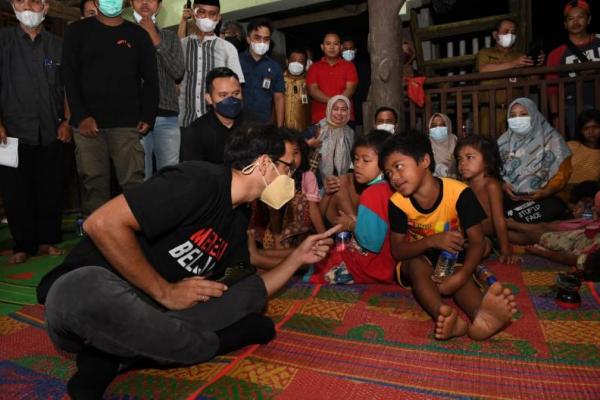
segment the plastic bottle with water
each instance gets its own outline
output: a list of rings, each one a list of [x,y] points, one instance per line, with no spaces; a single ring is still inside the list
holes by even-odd
[[[485,265],[481,264],[476,267],[474,274],[477,280],[483,287],[488,288],[496,282],[498,281],[496,277]]]
[[[456,262],[458,258],[458,253],[454,253],[444,250],[442,250],[438,258],[434,271],[433,276],[433,280],[437,282],[442,282],[454,273],[455,267]],[[447,232],[453,230],[450,223],[439,222],[435,224],[435,229],[434,229],[436,233]]]

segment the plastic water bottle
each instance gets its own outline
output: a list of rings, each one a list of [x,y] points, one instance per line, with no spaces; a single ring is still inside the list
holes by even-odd
[[[484,265],[481,264],[476,267],[474,274],[477,280],[484,286],[489,287],[497,281],[496,276]]]
[[[458,258],[458,253],[454,253],[444,250],[440,254],[437,261],[434,271],[433,276],[434,281],[439,282],[443,281],[454,273],[455,265]],[[434,226],[434,230],[436,233],[447,232],[453,230],[451,224],[438,221]]]
[[[81,237],[85,235],[85,233],[83,229],[84,218],[82,217],[78,217],[75,222],[76,226],[76,232],[78,236],[82,236]]]
[[[590,220],[594,219],[592,204],[590,202],[586,202],[585,205],[584,209],[582,213],[582,218],[585,219]]]
[[[435,268],[433,277],[435,281],[440,282],[451,276],[454,272],[456,261],[458,257],[458,254],[450,252],[443,250],[438,258]]]

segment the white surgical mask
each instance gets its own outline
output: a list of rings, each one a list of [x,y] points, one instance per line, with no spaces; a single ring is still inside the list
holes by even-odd
[[[447,139],[448,135],[448,128],[444,126],[439,126],[441,127],[433,127],[429,129],[429,135],[432,140],[441,141]]]
[[[509,48],[513,46],[516,40],[516,35],[512,34],[507,34],[503,35],[498,35],[498,42],[501,46],[505,48]]]
[[[385,131],[389,132],[393,134],[395,133],[395,124],[383,123],[381,124],[376,125],[376,129]]]
[[[251,42],[251,48],[254,53],[261,56],[265,54],[266,54],[269,49],[269,43],[257,42]]]
[[[293,75],[297,75],[295,76],[302,74],[304,70],[304,65],[298,62],[292,62],[288,64],[288,71]]]
[[[30,11],[31,10],[23,11],[15,11],[15,15],[18,21],[26,27],[29,28],[35,28],[39,26],[43,22],[45,18],[43,11],[38,12]]]
[[[198,18],[200,19],[196,19],[196,24],[200,31],[204,33],[209,33],[214,31],[218,23],[218,21],[213,20],[209,18]]]
[[[133,16],[137,24],[138,22],[138,25],[143,17],[138,13],[134,10],[133,12]],[[155,23],[156,23],[156,16],[154,13],[151,17],[152,22]]]
[[[531,116],[524,116],[518,117],[508,118],[508,125],[511,131],[515,132],[517,134],[524,134],[528,132],[531,128]]]
[[[356,50],[345,50],[342,52],[342,56],[344,60],[348,61],[352,61],[355,57]]]

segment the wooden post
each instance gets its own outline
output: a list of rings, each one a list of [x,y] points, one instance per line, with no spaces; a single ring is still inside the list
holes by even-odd
[[[369,22],[368,50],[371,58],[371,85],[365,106],[363,119],[365,132],[368,132],[373,124],[374,114],[377,108],[383,106],[391,107],[399,112],[399,125],[401,129],[405,129],[404,95],[402,73],[403,69],[401,61],[402,42],[399,12],[405,0],[368,0]]]

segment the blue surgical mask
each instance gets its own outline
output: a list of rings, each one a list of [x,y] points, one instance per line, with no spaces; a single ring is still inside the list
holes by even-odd
[[[105,16],[110,18],[119,16],[122,12],[123,0],[99,0],[99,4],[98,8],[99,12]]]
[[[242,108],[242,101],[236,97],[230,96],[219,102],[215,104],[215,109],[217,113],[227,118],[235,119],[240,113]]]
[[[448,135],[448,128],[444,126],[439,126],[441,127],[433,127],[429,129],[429,135],[432,140],[441,141],[447,139]]]
[[[345,50],[342,52],[342,56],[344,60],[348,61],[352,61],[354,60],[356,51],[354,50]]]
[[[524,116],[518,117],[508,118],[508,125],[511,131],[521,135],[526,134],[531,128],[531,116]]]

